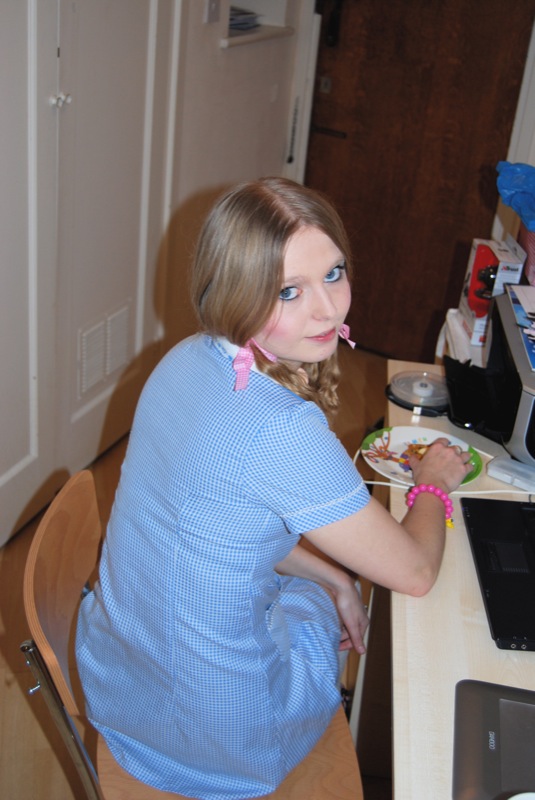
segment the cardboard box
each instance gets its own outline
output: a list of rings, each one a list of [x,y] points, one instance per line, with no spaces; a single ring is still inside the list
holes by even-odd
[[[470,339],[470,344],[480,346],[485,344],[489,309],[492,298],[504,293],[505,284],[519,284],[526,254],[510,236],[510,242],[497,242],[493,240],[474,239],[469,259],[459,307],[462,323]]]

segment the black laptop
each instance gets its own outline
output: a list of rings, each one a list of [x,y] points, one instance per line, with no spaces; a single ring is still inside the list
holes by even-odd
[[[505,800],[522,792],[535,791],[535,692],[517,688],[471,680],[459,681],[456,687],[453,774],[452,797],[456,800]]]
[[[493,499],[477,497],[461,497],[461,507],[492,636],[498,648],[525,651],[535,651],[535,503]]]

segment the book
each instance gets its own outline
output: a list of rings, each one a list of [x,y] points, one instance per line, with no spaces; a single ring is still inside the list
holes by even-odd
[[[259,19],[257,13],[235,6],[231,6],[230,10],[229,27],[229,31],[247,31],[259,26]]]

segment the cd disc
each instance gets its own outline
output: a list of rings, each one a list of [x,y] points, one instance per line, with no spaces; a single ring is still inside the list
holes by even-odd
[[[392,399],[408,407],[419,407],[433,409],[437,411],[446,409],[448,405],[448,393],[445,378],[440,375],[423,371],[415,372],[401,372],[393,376],[389,388]]]

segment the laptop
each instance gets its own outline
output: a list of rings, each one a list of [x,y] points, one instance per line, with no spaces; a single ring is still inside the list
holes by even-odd
[[[461,497],[461,506],[491,633],[498,648],[525,651],[535,651],[535,503],[474,497]]]
[[[504,800],[520,793],[535,790],[535,692],[517,688],[471,680],[459,681],[456,687],[455,701],[454,754],[452,800]]]

